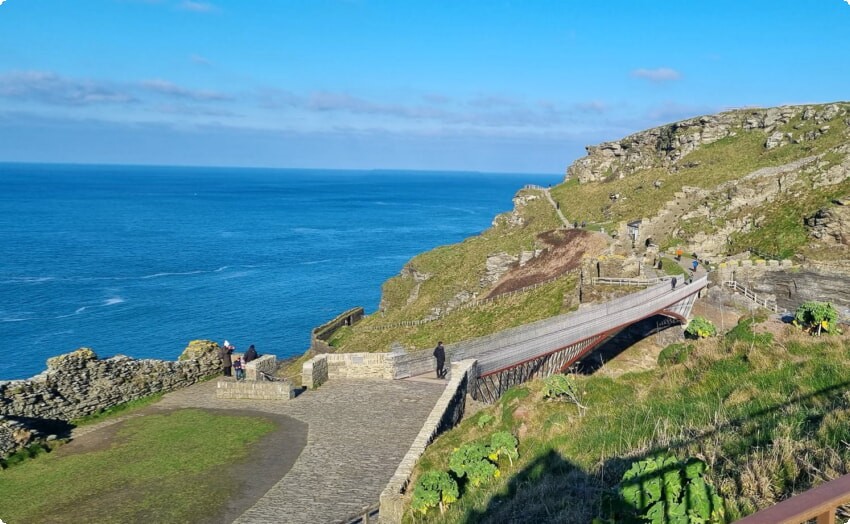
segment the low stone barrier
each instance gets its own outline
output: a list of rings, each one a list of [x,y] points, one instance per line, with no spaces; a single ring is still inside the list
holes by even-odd
[[[326,355],[328,366],[328,379],[341,378],[383,378],[390,379],[394,378],[391,364],[387,360],[387,353],[332,353]]]
[[[315,389],[328,380],[328,367],[327,354],[323,354],[315,357],[304,363],[302,367],[302,385],[309,389]]]
[[[294,391],[292,385],[289,381],[248,381],[250,380],[239,381],[224,379],[219,379],[217,383],[216,394],[216,398],[227,399],[275,400],[282,400],[287,401],[294,397]]]
[[[258,381],[263,379],[261,372],[262,373],[273,377],[277,370],[277,361],[275,355],[263,355],[246,364],[245,369],[246,379],[252,381]]]
[[[465,399],[471,378],[475,374],[477,360],[470,359],[459,362],[452,363],[451,378],[416,438],[391,479],[380,496],[380,509],[379,518],[381,523],[401,523],[404,512],[404,492],[407,487],[415,465],[427,447],[435,437],[453,427],[462,419],[465,406]]]

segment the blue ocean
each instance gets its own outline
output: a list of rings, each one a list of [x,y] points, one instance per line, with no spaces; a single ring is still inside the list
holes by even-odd
[[[260,353],[272,353],[283,359],[308,349],[310,330],[351,306],[363,305],[371,313],[379,306],[381,284],[418,253],[477,234],[488,227],[496,214],[512,209],[511,197],[525,184],[554,184],[562,178],[557,175],[383,171],[349,171],[64,165],[0,164],[0,340],[3,344],[0,380],[30,377],[44,370],[47,357],[90,346],[101,358],[121,354],[137,358],[175,359],[191,339],[233,341],[239,351],[254,343]]]

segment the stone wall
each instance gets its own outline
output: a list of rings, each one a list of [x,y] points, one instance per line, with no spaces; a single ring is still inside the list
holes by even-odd
[[[356,323],[364,316],[364,309],[361,307],[355,307],[342,313],[330,321],[320,326],[313,329],[311,333],[311,345],[310,349],[320,353],[326,353],[334,350],[327,342],[336,330],[343,326],[350,326]]]
[[[261,373],[263,373],[269,376],[274,376],[277,370],[277,361],[275,355],[263,355],[258,358],[250,362],[245,365],[245,371],[246,379],[250,381],[256,381],[263,380]]]
[[[239,381],[220,379],[217,383],[216,394],[216,398],[229,399],[270,400],[282,400],[286,401],[294,397],[294,391],[292,385],[289,381]]]
[[[379,517],[381,523],[401,523],[405,506],[404,494],[415,466],[427,446],[440,434],[455,426],[462,418],[465,406],[465,400],[470,381],[477,377],[476,360],[471,359],[452,363],[451,378],[416,438],[391,479],[380,496],[380,510]]]
[[[328,373],[328,379],[341,378],[381,378],[390,379],[394,378],[391,362],[387,360],[388,353],[332,353],[327,355]]]
[[[177,362],[145,359],[137,360],[122,355],[100,360],[91,349],[85,348],[49,359],[46,371],[29,379],[0,382],[0,414],[5,418],[0,425],[0,456],[8,455],[8,449],[13,451],[31,443],[32,435],[24,439],[26,432],[37,432],[34,427],[52,421],[70,421],[124,403],[157,393],[170,391],[193,384],[220,371],[220,361],[217,356],[218,345],[210,341],[192,341]]]
[[[327,354],[322,354],[315,357],[304,363],[302,367],[302,385],[309,389],[315,389],[328,380],[328,369]]]

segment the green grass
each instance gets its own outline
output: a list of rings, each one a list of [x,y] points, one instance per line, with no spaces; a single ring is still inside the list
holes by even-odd
[[[795,144],[791,143],[769,150],[763,147],[767,136],[764,130],[735,129],[736,134],[699,148],[679,159],[677,172],[655,167],[635,171],[620,179],[614,177],[597,182],[579,184],[577,180],[570,180],[551,189],[551,193],[569,219],[593,223],[606,222],[620,223],[657,215],[667,201],[675,200],[674,194],[686,185],[711,190],[725,182],[736,180],[760,168],[780,166],[805,157],[824,154],[825,169],[842,161],[846,157],[833,149],[846,142],[846,122],[843,116],[829,122],[830,130],[816,139]],[[740,252],[751,246],[769,252],[787,256],[798,251],[808,241],[801,220],[833,199],[850,191],[850,182],[815,189],[804,180],[795,190],[770,204],[740,210],[738,214],[759,218],[758,227],[749,233],[732,235],[732,252]],[[655,242],[665,246],[685,242],[698,232],[712,233],[724,225],[729,218],[741,218],[736,215],[727,217],[722,211],[726,204],[724,195],[716,195],[707,202],[712,211],[711,218],[702,216],[683,221],[676,225],[681,228],[681,237],[655,238]],[[798,137],[821,126],[813,121],[804,121],[798,116],[781,129]],[[619,193],[622,197],[615,203],[608,198],[611,193]],[[663,185],[657,189],[652,185],[656,179]]]
[[[367,326],[389,321],[375,314],[352,327],[346,327],[337,331],[330,341],[339,351],[389,351],[391,343],[398,342],[407,348],[432,348],[438,340],[451,343],[482,336],[505,329],[525,324],[566,312],[564,296],[575,293],[577,283],[577,275],[571,275],[540,287],[532,292],[507,297],[466,309],[456,310],[435,321],[415,327],[403,327],[382,331],[366,331]]]
[[[143,522],[204,522],[221,510],[227,499],[238,487],[231,484],[227,472],[227,466],[247,458],[252,444],[276,427],[271,421],[260,417],[227,416],[196,410],[181,410],[163,414],[151,414],[125,421],[105,449],[73,454],[54,452],[20,464],[0,472],[3,495],[0,499],[0,515],[8,522]]]
[[[508,395],[482,413],[494,415],[494,421],[478,429],[475,416],[462,422],[459,427],[439,437],[427,450],[416,470],[445,469],[452,448],[503,429],[522,435],[519,446],[520,458],[512,469],[502,463],[503,477],[480,489],[468,489],[443,517],[432,513],[425,522],[478,522],[486,511],[508,519],[513,515],[581,515],[580,522],[600,514],[603,494],[611,492],[631,462],[663,450],[682,458],[699,456],[710,465],[709,479],[727,502],[727,517],[732,520],[819,482],[824,474],[833,477],[846,473],[850,452],[845,443],[850,435],[850,401],[844,393],[850,384],[850,338],[832,337],[816,340],[796,335],[779,345],[768,336],[753,334],[751,318],[727,336],[693,342],[694,350],[682,353],[662,368],[626,374],[616,379],[594,376],[577,378],[582,400],[589,409],[582,417],[573,404],[543,400],[540,381],[531,382],[516,390],[525,392],[526,398]]]
[[[163,393],[157,393],[152,395],[135,400],[116,405],[105,409],[102,409],[94,413],[71,421],[72,426],[82,426],[98,422],[106,418],[116,415],[128,413],[155,403],[162,398]]]

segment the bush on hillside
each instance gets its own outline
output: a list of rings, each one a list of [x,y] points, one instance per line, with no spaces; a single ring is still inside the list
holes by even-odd
[[[443,471],[428,471],[420,477],[414,489],[411,504],[414,510],[426,514],[430,508],[439,506],[441,513],[445,512],[445,507],[458,499],[459,495],[459,491],[457,483],[449,474]]]
[[[482,484],[487,482],[492,478],[497,478],[501,475],[498,467],[489,460],[490,451],[489,446],[479,443],[468,443],[454,450],[449,459],[449,468],[460,478],[465,476],[473,486],[477,487]]]
[[[684,363],[695,348],[691,343],[687,345],[679,343],[675,343],[667,346],[659,353],[657,360],[658,364],[663,367],[671,365]]]
[[[706,463],[696,459],[681,461],[672,456],[656,456],[634,463],[624,475],[618,487],[619,499],[614,502],[611,508],[613,514],[611,522],[626,522],[659,524],[672,523],[707,523],[724,522],[724,502],[711,485],[707,484],[704,477],[707,470]]]
[[[545,378],[543,381],[543,395],[545,399],[556,400],[562,400],[574,403],[579,407],[581,413],[588,408],[579,402],[579,392],[573,375],[556,374]]]
[[[798,326],[812,334],[819,336],[822,332],[831,333],[837,330],[838,311],[829,303],[814,301],[807,301],[800,305],[795,312],[794,325]]]
[[[716,327],[708,320],[702,317],[697,316],[690,321],[685,331],[685,334],[693,338],[705,338],[717,335]]]
[[[493,434],[490,441],[490,453],[487,457],[493,461],[497,461],[500,456],[508,456],[511,466],[513,465],[513,458],[518,458],[519,456],[517,448],[518,442],[516,438],[509,432],[505,431],[501,431]]]

